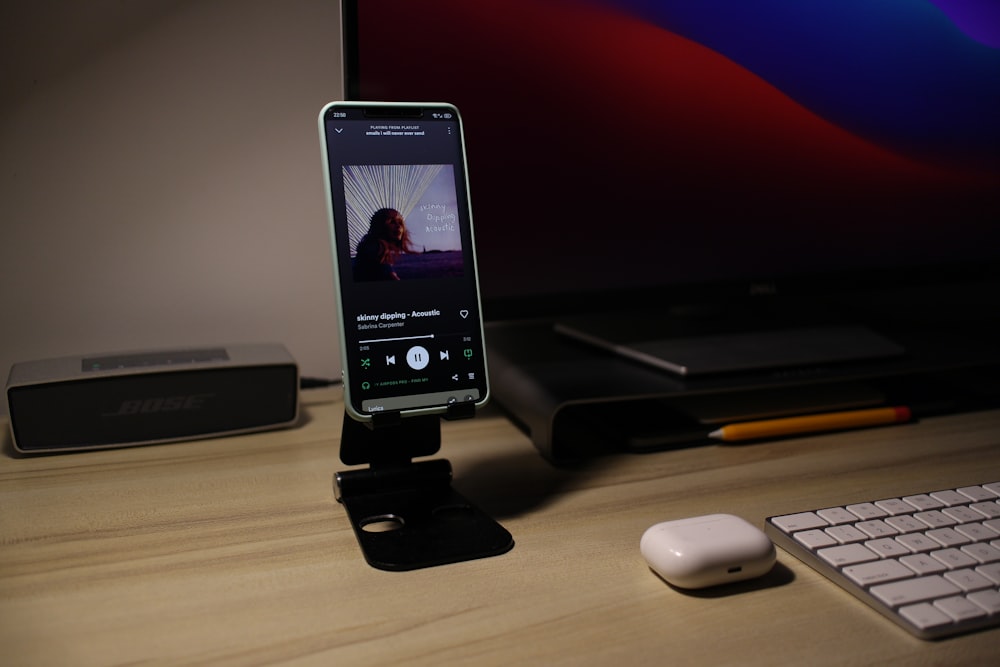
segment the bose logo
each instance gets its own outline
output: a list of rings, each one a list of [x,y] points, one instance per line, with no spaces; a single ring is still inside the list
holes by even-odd
[[[208,399],[213,398],[216,394],[204,394],[182,395],[176,396],[126,400],[122,402],[116,411],[101,414],[105,417],[111,417],[144,414],[153,414],[202,409]]]

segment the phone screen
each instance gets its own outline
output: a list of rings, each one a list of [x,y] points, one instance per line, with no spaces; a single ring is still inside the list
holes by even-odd
[[[320,133],[324,146],[329,214],[339,305],[346,408],[353,418],[365,420],[380,412],[398,411],[405,415],[445,412],[452,403],[484,404],[489,394],[472,225],[460,117],[454,106],[377,103],[330,103],[320,114]]]

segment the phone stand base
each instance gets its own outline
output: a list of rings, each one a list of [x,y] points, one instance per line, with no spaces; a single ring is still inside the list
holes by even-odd
[[[440,419],[435,416],[413,417],[370,427],[345,415],[342,432],[341,459],[348,464],[363,463],[359,458],[368,458],[369,468],[335,473],[334,488],[337,500],[344,505],[365,558],[371,566],[382,570],[405,571],[500,555],[510,550],[514,544],[511,534],[492,518],[453,489],[451,463],[444,459],[413,462],[411,456],[433,454],[440,447]]]

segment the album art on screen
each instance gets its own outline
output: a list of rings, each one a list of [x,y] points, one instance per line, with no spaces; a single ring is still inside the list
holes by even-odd
[[[353,277],[356,282],[463,277],[464,265],[454,170],[453,165],[349,165],[343,167],[349,245]]]

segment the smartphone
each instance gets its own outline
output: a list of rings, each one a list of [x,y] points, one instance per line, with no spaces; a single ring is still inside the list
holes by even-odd
[[[398,412],[401,417],[473,410],[488,402],[489,390],[462,122],[456,106],[440,103],[332,102],[321,110],[319,122],[339,317],[346,412],[357,421],[369,421],[379,413]]]

